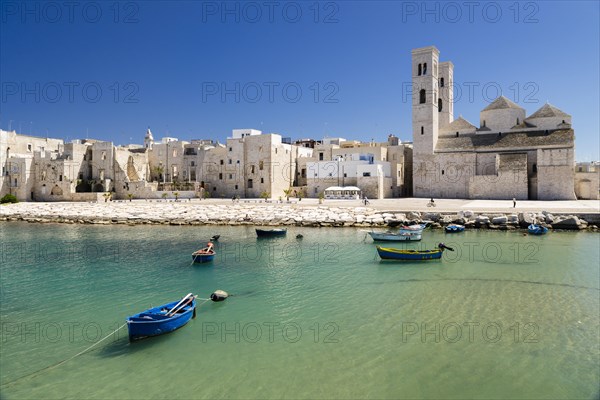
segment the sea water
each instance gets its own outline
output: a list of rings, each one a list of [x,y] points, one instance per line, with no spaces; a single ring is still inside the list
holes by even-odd
[[[257,239],[253,227],[104,226],[12,223],[0,223],[0,295],[1,305],[0,396],[4,399],[41,398],[119,398],[124,399],[171,398],[307,398],[454,398],[598,398],[599,370],[599,237],[594,233],[552,232],[542,237],[526,236],[520,231],[471,231],[455,234],[426,230],[420,243],[383,243],[387,247],[428,249],[443,241],[456,251],[446,251],[442,260],[422,262],[382,262],[364,229],[290,228],[285,239]],[[233,295],[222,303],[198,301],[198,316],[177,332],[132,343],[128,342],[125,318],[144,309],[179,299],[190,291],[204,299],[219,288]],[[215,234],[221,234],[213,263],[192,265],[191,253],[200,248]],[[89,352],[70,358],[100,341]]]

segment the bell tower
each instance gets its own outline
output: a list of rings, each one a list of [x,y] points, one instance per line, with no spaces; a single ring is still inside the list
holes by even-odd
[[[437,142],[439,126],[439,120],[438,101],[439,97],[438,84],[438,76],[439,52],[437,48],[432,46],[412,50],[412,115],[413,137],[413,146],[415,155],[433,155]]]

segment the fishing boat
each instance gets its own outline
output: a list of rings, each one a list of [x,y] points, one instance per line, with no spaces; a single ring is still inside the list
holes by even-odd
[[[530,224],[528,227],[528,233],[534,235],[542,235],[547,233],[549,229],[540,225],[534,224]]]
[[[196,263],[204,263],[209,262],[213,260],[216,254],[212,243],[208,241],[208,246],[193,253],[192,254],[193,262]]]
[[[456,224],[450,224],[452,225],[448,225],[445,227],[445,231],[448,233],[452,233],[461,232],[465,230],[465,226]]]
[[[443,251],[446,249],[453,251],[453,249],[439,242],[437,249],[429,250],[404,250],[393,248],[385,248],[380,246],[376,246],[379,255],[381,259],[386,260],[411,261],[419,261],[426,260],[441,259]]]
[[[282,228],[270,229],[260,229],[256,228],[256,233],[259,238],[266,237],[264,238],[271,237],[278,237],[285,236],[287,232],[287,229]]]
[[[394,232],[390,231],[382,232],[374,232],[372,231],[368,233],[374,241],[417,241],[421,240],[422,236],[421,232],[416,231],[412,232]]]
[[[171,332],[182,327],[191,319],[195,317],[196,313],[196,296],[190,293],[180,300],[168,303],[148,309],[137,314],[127,317],[127,322],[129,334],[129,340],[134,341],[148,337],[155,336]]]

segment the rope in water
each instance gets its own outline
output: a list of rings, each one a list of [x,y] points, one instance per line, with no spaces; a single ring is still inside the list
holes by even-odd
[[[87,352],[108,338],[112,335],[116,333],[125,326],[127,325],[127,322],[106,336],[87,348],[71,357],[51,365],[35,371],[15,379],[6,383],[0,385],[0,387],[6,386],[14,383],[25,378],[35,376],[44,371],[50,370],[59,366]]]

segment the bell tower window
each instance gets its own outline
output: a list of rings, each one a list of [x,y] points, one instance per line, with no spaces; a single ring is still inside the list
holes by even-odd
[[[424,133],[424,128],[425,127],[421,126],[421,135],[425,134]]]
[[[423,63],[423,70],[422,74],[425,75],[426,75],[427,71],[427,63]]]
[[[420,64],[418,64],[418,76],[421,76],[422,74],[422,65]]]
[[[440,78],[440,87],[444,87],[444,78],[442,78],[444,77]]]
[[[443,107],[442,100],[440,97],[438,100],[438,112],[441,112]]]
[[[426,101],[426,93],[425,89],[421,89],[419,93],[419,102],[420,104],[424,104]]]

